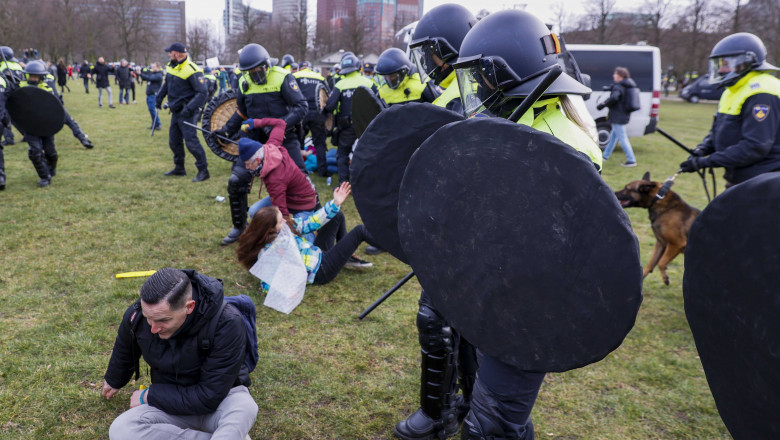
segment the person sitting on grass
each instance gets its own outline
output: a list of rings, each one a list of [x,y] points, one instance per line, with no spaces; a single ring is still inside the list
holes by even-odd
[[[239,263],[249,270],[257,263],[259,253],[271,245],[284,228],[288,228],[293,232],[297,247],[306,269],[308,284],[326,284],[335,278],[343,267],[371,267],[373,264],[357,259],[353,254],[363,241],[372,242],[373,240],[364,225],[360,224],[353,228],[345,237],[334,244],[337,227],[321,229],[326,224],[336,222],[345,222],[344,216],[340,211],[340,207],[352,190],[347,181],[334,190],[334,199],[326,203],[323,207],[305,219],[284,217],[277,206],[264,207],[257,211],[246,229],[239,238],[239,245],[236,251]],[[320,230],[312,244],[301,235]],[[263,281],[263,290],[267,292],[270,286]]]

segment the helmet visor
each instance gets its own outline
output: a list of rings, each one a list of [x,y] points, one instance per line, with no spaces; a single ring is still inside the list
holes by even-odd
[[[426,39],[413,41],[410,46],[412,57],[420,73],[423,84],[430,79],[434,81],[440,81],[444,78],[440,78],[443,64],[451,64],[458,54],[444,39]]]
[[[508,90],[522,82],[500,57],[483,57],[477,56],[469,59],[462,59],[454,66],[458,82],[465,114],[470,118],[485,113],[490,115],[501,116],[501,108],[510,98],[501,91]]]
[[[406,69],[402,69],[402,70],[385,75],[382,76],[386,84],[392,89],[397,89],[403,82],[406,77],[408,71]]]
[[[750,70],[755,61],[755,57],[750,53],[740,54],[709,58],[709,75],[708,82],[713,85],[717,84],[728,83],[740,77],[745,73]]]

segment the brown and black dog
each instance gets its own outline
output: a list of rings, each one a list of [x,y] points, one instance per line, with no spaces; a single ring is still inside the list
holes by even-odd
[[[673,191],[669,191],[663,199],[659,199],[655,196],[662,187],[662,183],[650,181],[650,172],[646,172],[641,180],[636,180],[629,183],[621,190],[614,193],[623,208],[636,207],[648,209],[652,227],[656,240],[652,257],[643,273],[644,278],[658,265],[665,285],[669,285],[669,279],[666,272],[667,265],[679,254],[685,250],[690,229],[693,222],[700,211],[684,202],[680,196]]]

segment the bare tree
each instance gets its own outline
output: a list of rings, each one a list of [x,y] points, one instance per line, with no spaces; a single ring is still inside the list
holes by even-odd
[[[291,32],[291,41],[293,49],[292,52],[296,58],[301,61],[305,59],[308,51],[310,36],[313,30],[310,26],[308,22],[307,0],[297,0],[298,6],[297,14],[289,21],[288,28]]]
[[[349,20],[342,30],[340,39],[342,47],[345,47],[357,54],[365,52],[367,42],[367,38],[369,31],[367,24],[367,20],[362,16],[356,15],[353,17],[349,17]]]
[[[146,42],[146,36],[150,33],[148,16],[149,0],[105,0],[103,7],[106,14],[109,18],[119,38],[120,49],[126,59],[132,59],[135,52]]]
[[[208,58],[216,54],[216,40],[209,20],[199,20],[194,22],[190,22],[187,28],[187,48],[192,60],[195,61]]]
[[[652,45],[659,46],[661,45],[661,39],[664,27],[668,18],[667,13],[672,0],[646,0],[642,7],[641,11],[648,15],[651,37],[650,41]]]
[[[595,30],[597,30],[598,37],[597,44],[605,44],[607,41],[609,31],[608,26],[609,17],[615,5],[616,0],[591,0],[585,5],[591,18]]]

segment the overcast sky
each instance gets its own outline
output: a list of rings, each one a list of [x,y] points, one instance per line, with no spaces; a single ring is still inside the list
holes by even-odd
[[[493,12],[503,9],[511,8],[518,4],[525,4],[527,10],[546,22],[553,23],[555,5],[560,1],[564,2],[568,14],[573,15],[585,14],[584,0],[523,0],[514,2],[503,0],[424,0],[424,13],[436,6],[447,3],[454,3],[463,5],[475,14],[483,9]],[[221,31],[222,12],[224,8],[224,0],[186,0],[186,13],[188,21],[205,19],[214,22],[214,28]],[[642,0],[616,0],[614,11],[631,10],[642,4]],[[245,0],[245,3],[255,8],[268,11],[272,10],[272,0]],[[316,13],[316,0],[308,0],[312,15]]]

